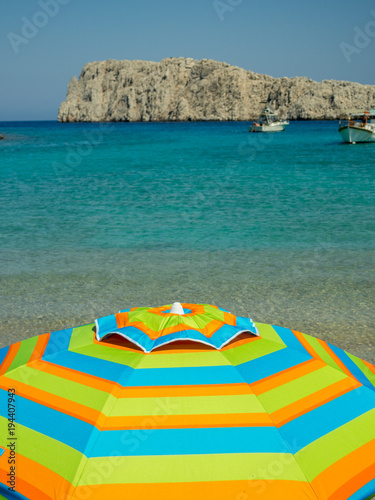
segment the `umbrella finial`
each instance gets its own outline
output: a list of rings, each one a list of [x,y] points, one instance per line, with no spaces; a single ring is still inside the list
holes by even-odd
[[[184,315],[184,310],[180,302],[174,302],[171,307],[170,312],[172,314]]]

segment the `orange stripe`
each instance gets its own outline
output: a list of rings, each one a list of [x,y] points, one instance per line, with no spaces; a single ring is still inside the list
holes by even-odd
[[[236,316],[235,316],[232,314],[225,311],[223,312],[224,318],[224,323],[228,324],[232,326],[235,326],[236,324]]]
[[[46,347],[50,338],[50,334],[43,334],[38,337],[38,340],[31,356],[29,359],[28,363],[30,363],[41,358],[43,355]]]
[[[326,342],[320,339],[317,340],[320,344],[326,351],[336,364],[341,368],[343,372],[352,378],[354,378],[354,376],[348,369],[344,364],[331,349]]]
[[[251,334],[251,336],[248,335],[250,334],[240,334],[240,335],[231,341],[222,348],[221,347],[220,351],[223,351],[235,348],[248,343],[258,340],[262,339],[261,338],[260,336],[255,336]]]
[[[190,340],[185,340],[183,341],[180,340],[165,344],[153,349],[147,356],[151,356],[167,354],[195,353],[199,352],[216,351],[214,347],[209,345]]]
[[[45,494],[37,488],[17,476],[15,491],[18,493],[22,494],[25,498],[29,499],[46,500],[51,500],[51,498],[56,498]],[[6,476],[7,472],[0,468],[0,483],[3,482],[5,483],[9,478]],[[0,497],[5,499],[7,497]]]
[[[204,314],[205,312],[204,304],[199,304],[181,303],[182,307],[185,309],[189,309],[193,312],[189,313],[185,313],[184,316],[192,317],[190,316],[192,316]],[[160,306],[162,307],[150,308],[147,310],[149,311],[164,318],[166,317],[166,313],[164,311],[167,309],[166,306]],[[133,308],[130,312],[136,311],[137,309],[138,308]],[[218,309],[216,305],[211,307]]]
[[[128,417],[130,416],[109,417],[103,425],[102,430],[145,429],[150,429],[199,428],[230,427],[265,426],[274,426],[273,422],[267,413],[245,413],[243,414],[219,414],[197,415],[157,415]]]
[[[163,345],[155,349],[146,356],[152,356],[166,354],[172,354],[191,353],[213,351],[218,351],[215,347],[205,344],[201,344],[198,342],[190,340],[184,341],[178,341],[168,344]],[[228,350],[238,346],[252,342],[260,339],[261,337],[248,334],[241,334],[235,338],[222,348],[221,347],[220,351]],[[140,352],[138,348],[137,352]]]
[[[375,366],[364,360],[362,360],[366,366],[370,369],[370,370],[375,376]]]
[[[274,375],[272,375],[266,378],[251,384],[250,386],[255,395],[259,395],[271,390],[317,370],[322,368],[327,365],[320,360],[312,359],[313,360],[308,360],[296,366],[294,366]]]
[[[118,334],[114,334],[109,336],[102,340],[98,341],[93,333],[93,343],[101,346],[105,345],[107,347],[143,354],[145,354],[143,350],[139,347],[132,343],[128,340]]]
[[[185,330],[193,330],[197,328],[184,324],[179,324],[156,331],[147,326],[143,321],[133,321],[128,312],[126,313],[119,313],[115,314],[117,326],[118,328],[122,328],[126,326],[134,326],[144,332],[150,339],[154,340],[163,336]],[[204,327],[199,330],[208,338],[210,338],[223,324],[236,325],[236,317],[230,313],[224,312],[224,320],[213,319]],[[191,309],[193,313],[188,313],[184,316],[190,317],[201,314],[204,314],[204,306],[187,304],[182,304],[183,307]],[[164,313],[165,307],[149,309],[152,313],[163,317],[166,317]]]
[[[28,385],[17,381],[17,394],[25,398],[36,402],[40,404],[87,422],[94,425],[102,421],[101,417],[105,418],[100,412],[96,410],[72,401]],[[7,390],[13,382],[11,378],[3,377],[0,381],[0,388]]]
[[[123,313],[119,313],[115,314],[116,321],[117,325],[117,328],[121,328],[126,327],[129,321],[129,313],[127,312]]]
[[[279,427],[296,418],[315,409],[316,408],[362,385],[358,381],[348,377],[297,401],[274,412],[270,415],[275,424]]]
[[[45,500],[61,498],[68,498],[68,493],[72,491],[72,485],[61,476],[44,466],[24,456],[16,454],[16,474],[17,478],[16,487],[17,492],[32,500]],[[0,482],[6,483],[6,474],[9,473],[8,466],[4,469],[0,467]]]
[[[99,411],[23,383],[19,382],[17,388],[18,395],[86,422],[94,426],[99,429],[116,427],[120,424],[116,417],[108,417]],[[232,395],[251,394],[251,390],[247,384],[230,384],[226,385],[210,386],[189,386],[143,387],[124,387],[117,397],[123,398],[156,397],[165,397],[219,395]],[[0,388],[6,390],[11,386],[13,381],[6,377],[2,377],[0,384]],[[128,425],[134,425],[133,421]],[[203,422],[201,426],[206,426]],[[140,417],[144,419],[148,417]],[[192,422],[192,426],[196,425]]]
[[[163,354],[178,353],[190,353],[212,351],[217,350],[212,346],[192,341],[178,341],[171,343],[162,345],[147,354],[147,356],[151,356]],[[146,355],[143,350],[123,337],[118,334],[114,334],[98,342],[94,336],[93,343],[102,346],[104,345],[108,347],[137,353]]]
[[[21,344],[21,342],[17,342],[9,347],[7,354],[0,367],[0,376],[6,373],[9,368],[11,365],[14,359],[17,354]]]
[[[330,497],[330,500],[347,500],[348,496],[354,494],[364,486],[375,478],[375,464],[371,464],[368,468],[364,470],[357,475],[340,488]]]
[[[159,331],[155,331],[140,321],[130,321],[123,326],[132,326],[139,329],[144,333],[152,340],[154,340],[167,335],[182,331],[189,330],[196,330],[197,328],[184,324],[180,324],[170,327],[164,328]],[[210,338],[224,323],[221,321],[214,319],[204,327],[199,329],[205,337]]]
[[[375,477],[375,465],[374,461],[375,453],[375,438],[330,466],[316,477],[311,483],[317,493],[326,499],[333,500],[345,500],[353,493],[366,484]]]
[[[214,347],[209,345],[187,340],[188,341],[178,341],[160,346],[146,355],[149,356],[153,356],[167,354],[180,354],[213,351],[217,351]],[[96,340],[95,335],[93,337],[93,343],[102,346],[104,345],[111,348],[133,352],[145,355],[144,351],[137,346],[118,334],[115,334],[100,341]],[[235,338],[222,348],[219,350],[222,351],[228,350],[260,339],[260,336],[255,336],[248,334],[242,334]]]
[[[38,360],[29,365],[33,368],[67,380],[71,381],[109,393],[114,393],[122,390],[122,386],[118,383],[109,381],[92,375],[83,373],[70,368],[57,365],[44,360]]]
[[[84,499],[97,500],[109,499],[114,500],[132,499],[173,500],[205,500],[209,499],[222,500],[248,500],[252,499],[263,500],[289,500],[293,499],[304,500],[318,500],[309,483],[297,481],[259,479],[261,480],[233,481],[164,483],[141,484],[112,484],[97,486],[81,486],[77,488],[70,500],[80,500]]]
[[[298,331],[292,330],[293,333],[297,338],[310,355],[317,359],[321,359],[321,358],[318,354],[308,342],[302,333]]]
[[[232,395],[253,394],[248,384],[244,383],[236,383],[232,384],[197,385],[177,386],[155,386],[133,387],[124,387],[119,397],[122,398],[134,398],[157,397],[177,397],[200,396],[227,395]]]

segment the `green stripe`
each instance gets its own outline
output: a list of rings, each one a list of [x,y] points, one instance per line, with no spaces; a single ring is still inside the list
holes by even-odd
[[[272,326],[272,325],[260,323],[255,323],[255,325],[258,329],[259,333],[262,338],[275,343],[281,344],[282,348],[287,346],[285,344]]]
[[[281,339],[271,325],[256,323],[261,338],[252,342],[235,347],[227,350],[221,351],[224,356],[235,366],[253,360],[282,349],[286,347],[285,343]]]
[[[12,372],[11,376],[12,380],[23,382],[26,380],[28,385],[69,400],[97,410],[101,412],[106,405],[113,406],[115,399],[112,395],[100,390],[87,386],[44,372],[28,367],[22,367]]]
[[[134,416],[157,415],[207,415],[224,414],[247,413],[264,413],[264,409],[255,395],[247,395],[207,396],[182,397],[128,398],[119,399],[111,412],[110,416]]]
[[[307,481],[291,454],[265,453],[248,454],[226,454],[192,455],[162,456],[107,457],[92,458],[89,459],[79,482],[79,486],[90,485],[94,482],[98,484],[137,483],[169,483],[211,481],[247,480],[265,479]]]
[[[204,329],[211,321],[216,320],[223,321],[224,313],[217,309],[209,306],[205,306],[205,312],[202,314],[197,314],[193,316],[186,315],[182,316],[176,315],[165,315],[164,317],[147,311],[144,308],[129,312],[129,322],[140,321],[146,326],[155,332],[159,332],[163,329],[170,328],[180,325],[186,325],[193,328]]]
[[[317,338],[311,336],[306,334],[302,334],[306,340],[316,352],[321,359],[328,365],[335,369],[340,371],[340,372],[344,373],[343,369],[337,364],[334,360],[322,346],[319,342]]]
[[[79,327],[73,329],[71,340],[69,346],[69,350],[83,355],[121,364],[135,368],[140,361],[144,357],[143,353],[124,350],[109,346],[104,343],[96,344],[94,342],[94,337],[95,335],[93,330],[94,324],[90,324]]]
[[[42,465],[58,474],[74,485],[74,477],[81,473],[82,467],[86,461],[86,457],[76,450],[61,442],[17,423],[17,445],[16,452]],[[7,433],[7,421],[4,417],[0,417],[0,436],[4,436],[4,443]]]
[[[69,346],[69,350],[73,350],[77,348],[82,347],[86,345],[92,344],[95,335],[94,331],[95,323],[90,323],[92,324],[85,325],[78,327],[73,328]]]
[[[247,343],[231,349],[225,350],[220,351],[223,356],[234,366],[244,363],[248,361],[256,359],[280,350],[285,348],[285,344],[279,344],[262,338],[251,342]]]
[[[300,377],[259,395],[258,398],[267,411],[271,413],[280,409],[333,384],[347,377],[347,375],[334,369],[329,366],[326,366],[313,372]]]
[[[214,351],[196,352],[187,353],[157,354],[146,355],[140,366],[138,368],[142,369],[145,368],[162,368],[189,367],[212,366],[217,366],[230,365],[229,361],[223,357],[220,351],[212,350]]]
[[[362,415],[311,443],[296,453],[295,458],[304,471],[307,478],[310,482],[324,470],[344,457],[359,448],[375,438],[375,409]]]
[[[32,337],[21,342],[19,349],[9,368],[6,373],[8,374],[11,371],[17,368],[26,364],[29,360],[33,352],[38,341],[39,337]]]
[[[368,379],[372,384],[375,388],[375,375],[361,359],[349,353],[346,353],[348,356],[357,366]]]
[[[99,359],[124,365],[133,368],[137,367],[139,363],[145,356],[144,354],[139,352],[127,351],[127,350],[109,347],[104,344],[91,344],[83,347],[76,348],[73,352]]]

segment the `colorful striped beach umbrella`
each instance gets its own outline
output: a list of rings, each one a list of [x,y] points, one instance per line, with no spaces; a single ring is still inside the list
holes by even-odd
[[[150,499],[155,500],[246,499],[277,500],[313,499],[326,500],[365,500],[375,493],[375,367],[321,340],[289,329],[252,322],[211,305],[175,304],[157,308],[134,308],[98,320],[92,324],[30,338],[0,350],[0,498],[40,500],[55,499],[84,500]]]

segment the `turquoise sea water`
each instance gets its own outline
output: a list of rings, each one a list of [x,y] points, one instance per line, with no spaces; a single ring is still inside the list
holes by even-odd
[[[145,305],[158,306],[176,301],[212,303],[257,321],[291,327],[324,338],[375,363],[374,262],[374,216],[375,144],[348,145],[341,142],[337,122],[292,122],[285,132],[274,134],[248,134],[248,123],[174,123],[60,124],[53,122],[20,123],[0,123],[0,130],[7,138],[0,142],[0,228],[0,273],[1,301],[0,346],[28,336],[85,323],[123,308]]]

